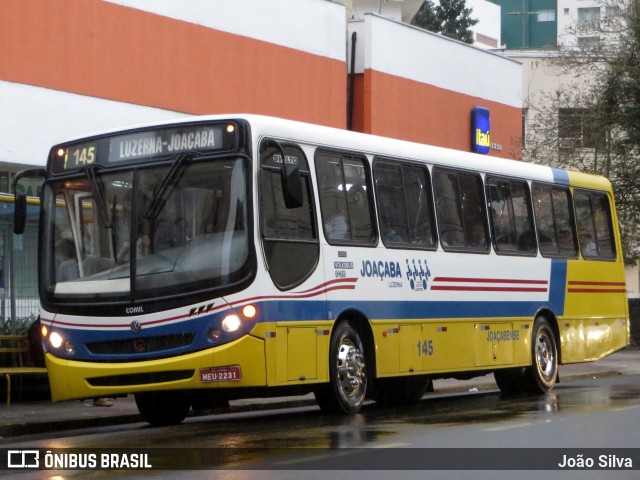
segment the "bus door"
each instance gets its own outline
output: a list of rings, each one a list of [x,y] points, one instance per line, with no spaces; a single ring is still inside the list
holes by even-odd
[[[271,291],[267,294],[275,300],[270,302],[276,335],[275,350],[270,349],[271,342],[267,344],[267,356],[271,364],[275,363],[276,383],[298,382],[327,376],[325,361],[322,352],[328,351],[329,329],[320,323],[327,320],[326,297],[322,269],[317,268],[319,263],[319,251],[318,232],[308,163],[304,151],[297,145],[266,139],[261,142],[260,150],[261,166],[259,177],[260,224],[265,265],[271,280],[260,283]],[[283,169],[285,164],[297,171],[302,192],[299,204],[287,198]]]

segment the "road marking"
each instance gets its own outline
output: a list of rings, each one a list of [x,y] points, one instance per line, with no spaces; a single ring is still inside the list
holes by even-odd
[[[402,448],[407,447],[411,445],[410,443],[396,442],[398,443],[391,443],[375,445],[364,445],[357,448],[370,448],[377,449],[398,448]]]
[[[499,431],[510,430],[520,428],[525,428],[533,425],[532,424],[531,422],[526,422],[528,423],[523,423],[511,425],[495,427],[488,428],[484,429],[484,431],[495,432]]]
[[[640,405],[634,405],[633,406],[621,407],[613,408],[610,410],[616,412],[627,411],[632,410],[640,408]]]

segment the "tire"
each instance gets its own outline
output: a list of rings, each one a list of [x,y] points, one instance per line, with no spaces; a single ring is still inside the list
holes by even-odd
[[[532,365],[525,370],[522,385],[525,391],[529,393],[542,394],[549,392],[554,386],[556,382],[558,374],[558,353],[557,344],[554,332],[548,320],[545,317],[541,316],[535,320],[532,335],[532,347],[531,351],[532,361]]]
[[[526,368],[508,368],[494,371],[494,377],[497,385],[504,396],[515,396],[524,393],[522,384]]]
[[[143,392],[134,394],[137,407],[143,419],[154,426],[166,426],[179,424],[185,419],[190,409],[190,402],[187,393],[183,391],[158,391],[156,392]]]
[[[427,391],[433,391],[433,383],[431,377],[420,375],[422,376],[414,376],[385,379],[380,379],[376,381],[375,390],[375,399],[378,404],[384,406],[412,405],[420,401]]]
[[[190,396],[190,402],[193,412],[199,414],[203,414],[211,412],[211,411],[229,408],[230,404],[228,399],[222,395],[220,391],[216,390],[192,390]]]
[[[358,332],[346,321],[339,324],[336,328],[331,339],[329,353],[329,373],[330,379],[329,384],[323,385],[314,392],[316,400],[322,411],[329,413],[353,414],[358,412],[364,402],[367,391],[367,379],[364,346]]]
[[[504,395],[510,396],[524,394],[543,394],[549,392],[555,385],[558,373],[558,354],[556,338],[548,320],[541,315],[535,320],[532,333],[531,366],[524,368],[523,367],[502,369],[494,371],[494,377],[499,388]]]

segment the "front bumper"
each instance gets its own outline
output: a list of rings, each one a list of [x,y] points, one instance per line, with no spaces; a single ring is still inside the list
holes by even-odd
[[[113,363],[84,362],[58,358],[50,353],[45,354],[53,401],[115,396],[144,391],[247,387],[263,386],[267,385],[264,340],[247,335],[242,338],[224,345],[180,356],[137,362]],[[215,382],[201,380],[200,369],[240,365],[241,378]]]

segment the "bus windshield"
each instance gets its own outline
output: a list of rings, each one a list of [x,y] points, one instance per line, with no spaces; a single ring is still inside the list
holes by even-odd
[[[249,167],[247,161],[240,158],[192,161],[186,154],[163,166],[145,166],[138,169],[112,171],[88,168],[80,175],[50,182],[45,187],[45,230],[43,273],[45,292],[51,301],[67,301],[71,298],[105,300],[152,299],[225,287],[246,277],[249,257],[248,184]]]

